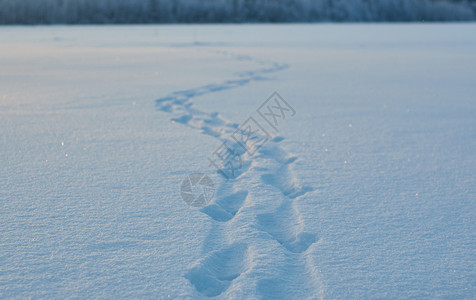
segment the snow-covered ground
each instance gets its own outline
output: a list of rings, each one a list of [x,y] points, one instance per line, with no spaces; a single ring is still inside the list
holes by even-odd
[[[0,33],[0,297],[5,298],[99,298],[188,298],[259,299],[476,298],[476,24],[395,25],[294,25],[2,27]],[[243,154],[244,163],[229,181],[218,174],[208,160],[223,142],[231,142],[237,126],[251,117],[273,136],[252,156]],[[189,206],[181,197],[180,186],[187,175],[198,172],[209,175],[217,189],[212,203],[200,208]],[[255,111],[276,90],[296,112],[279,121],[278,133]]]

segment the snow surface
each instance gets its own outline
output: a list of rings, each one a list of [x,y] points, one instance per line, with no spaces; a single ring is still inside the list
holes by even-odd
[[[476,298],[476,99],[476,24],[398,25],[300,25],[5,27],[0,28],[0,297],[5,298],[184,298],[257,299]],[[207,159],[250,115],[258,120],[257,108],[276,90],[297,112],[280,125],[278,134],[265,124],[274,135],[254,156],[243,155],[247,160],[238,174],[228,181],[215,172]],[[218,187],[213,202],[202,208],[189,207],[180,197],[181,181],[193,172],[207,173]]]

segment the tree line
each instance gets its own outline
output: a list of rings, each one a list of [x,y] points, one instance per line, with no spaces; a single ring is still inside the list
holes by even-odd
[[[144,23],[224,23],[259,22],[384,22],[407,21],[471,21],[476,20],[476,0],[470,0],[0,0],[0,24],[59,24]]]

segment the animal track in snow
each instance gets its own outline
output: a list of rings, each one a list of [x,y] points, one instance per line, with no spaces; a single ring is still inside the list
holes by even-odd
[[[314,285],[312,280],[296,279],[291,276],[287,282],[280,281],[278,277],[286,277],[286,270],[295,269],[304,274],[314,268],[307,255],[303,258],[300,253],[306,252],[318,239],[316,235],[306,231],[295,202],[297,198],[312,190],[312,188],[300,185],[292,172],[292,165],[298,158],[282,149],[278,144],[285,139],[279,136],[271,139],[258,150],[252,158],[230,136],[240,126],[227,120],[217,112],[209,113],[195,108],[192,99],[196,97],[245,86],[254,81],[264,80],[269,74],[286,69],[287,65],[261,60],[256,60],[248,56],[238,55],[223,51],[216,52],[240,61],[254,61],[262,67],[255,70],[236,73],[239,78],[232,79],[195,88],[175,92],[156,101],[157,109],[172,115],[171,121],[179,123],[225,143],[243,158],[244,162],[228,183],[222,183],[217,193],[217,200],[199,210],[212,218],[213,224],[202,251],[210,254],[193,265],[185,276],[198,292],[205,296],[211,297],[220,295],[229,289],[235,279],[249,269],[248,243],[257,242],[246,238],[234,240],[239,231],[249,227],[254,230],[253,235],[261,237],[265,234],[278,242],[290,258],[282,267],[282,276],[266,278],[257,281],[257,290],[265,297],[271,297],[285,285],[300,287],[308,287]],[[250,169],[257,173],[261,183],[277,188],[284,196],[283,204],[275,211],[250,216],[246,213],[240,214],[244,204],[249,198],[249,191],[237,187],[242,180],[239,176],[246,175]],[[248,223],[242,225],[242,221],[232,222],[238,215],[247,219]],[[230,242],[230,245],[218,250],[210,251]],[[253,224],[253,218],[257,223]]]
[[[311,187],[306,186],[302,186],[298,183],[296,179],[292,174],[287,164],[286,164],[279,167],[276,171],[272,173],[268,173],[261,175],[262,179],[265,184],[271,185],[277,188],[286,196],[293,199],[303,195],[313,190]]]
[[[193,266],[185,276],[197,290],[202,294],[209,297],[217,296],[224,292],[231,285],[232,281],[241,275],[246,270],[248,257],[248,246],[245,244],[233,244],[224,249],[213,252],[210,255]]]
[[[204,207],[200,210],[205,213],[215,220],[222,222],[231,220],[236,214],[239,210],[246,199],[248,192],[246,191],[240,191],[221,198],[216,201],[212,204]]]
[[[298,212],[293,203],[295,202],[285,201],[275,212],[257,215],[257,219],[260,229],[270,234],[271,236],[288,250],[295,253],[300,253],[305,251],[314,243],[318,240],[317,236],[315,234],[303,231],[303,225]]]

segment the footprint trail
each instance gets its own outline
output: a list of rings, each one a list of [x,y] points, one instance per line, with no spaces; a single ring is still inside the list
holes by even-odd
[[[319,240],[316,234],[306,231],[297,202],[300,197],[312,191],[311,187],[301,185],[293,173],[292,166],[298,158],[284,150],[280,145],[284,137],[275,137],[270,140],[251,158],[230,136],[240,125],[226,119],[217,112],[206,112],[194,107],[194,98],[209,94],[243,87],[252,82],[270,79],[268,75],[287,69],[287,65],[264,60],[257,60],[249,56],[235,54],[225,51],[215,51],[216,54],[225,55],[234,60],[251,62],[257,64],[259,69],[236,73],[234,78],[191,89],[177,91],[156,101],[156,109],[171,115],[170,120],[196,130],[217,140],[221,143],[225,142],[241,155],[246,163],[227,182],[223,181],[218,186],[215,201],[199,210],[212,219],[212,227],[202,248],[203,258],[190,268],[185,277],[200,295],[207,297],[221,296],[228,298],[250,296],[257,292],[264,298],[273,297],[278,290],[281,295],[292,295],[291,291],[299,290],[303,297],[314,297],[318,294],[322,295],[320,279],[309,252],[311,246]],[[255,193],[260,190],[265,187],[278,198],[278,206],[271,202],[276,200],[272,197],[261,197]],[[258,187],[253,193],[252,186]]]

